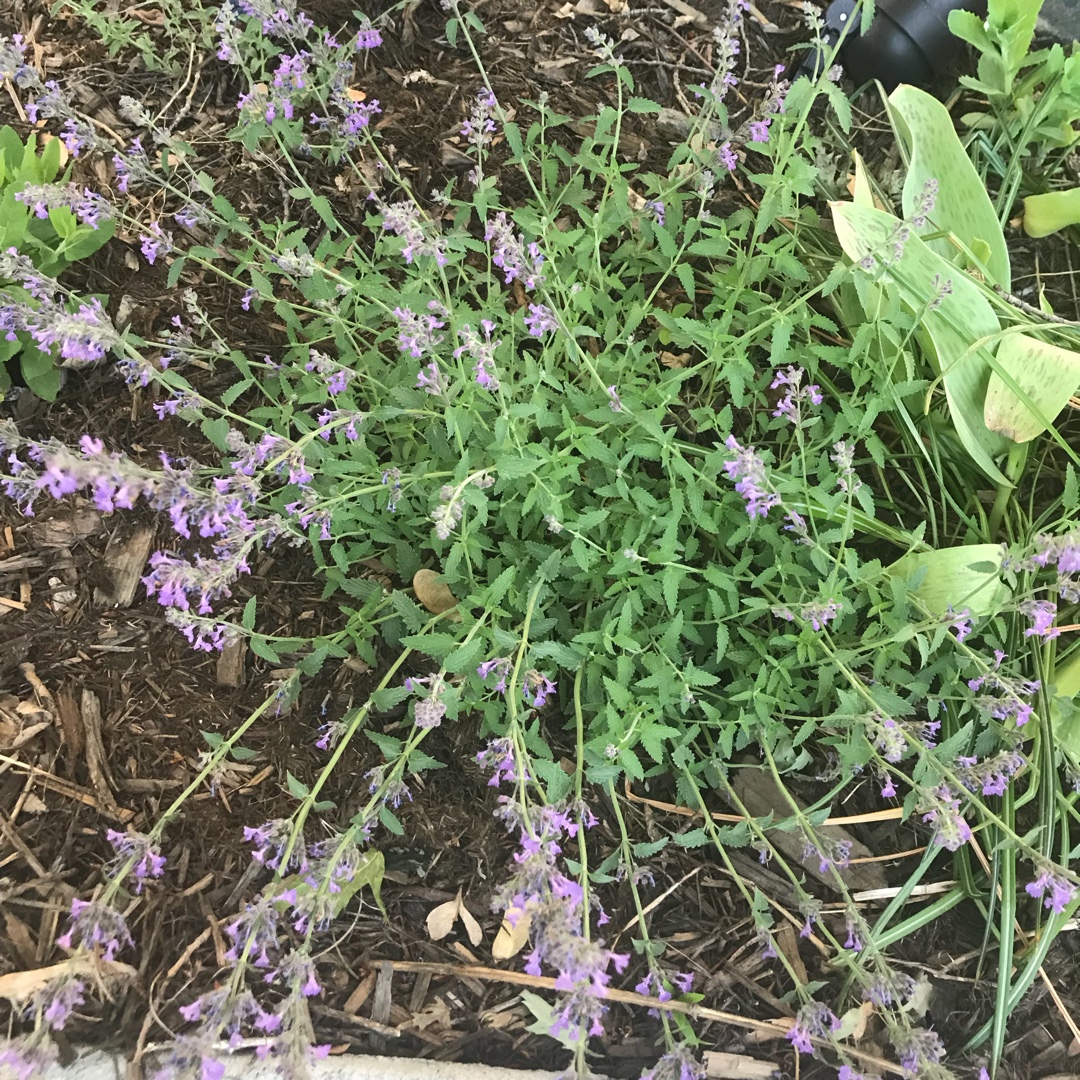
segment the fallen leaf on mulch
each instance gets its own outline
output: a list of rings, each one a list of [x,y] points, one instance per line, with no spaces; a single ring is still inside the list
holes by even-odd
[[[511,906],[505,913],[501,927],[492,945],[492,955],[495,960],[503,960],[511,958],[521,951],[527,941],[532,918],[522,909]]]
[[[455,899],[439,905],[428,914],[426,921],[427,930],[430,938],[435,941],[441,940],[448,935],[459,918],[465,927],[470,942],[475,946],[479,946],[483,938],[483,933],[479,924],[464,904],[460,888]]]
[[[0,996],[17,1003],[27,1000],[36,992],[55,980],[68,977],[90,976],[97,978],[118,978],[133,979],[138,971],[130,965],[117,961],[108,961],[95,956],[82,953],[57,964],[25,971],[13,972],[0,976]]]

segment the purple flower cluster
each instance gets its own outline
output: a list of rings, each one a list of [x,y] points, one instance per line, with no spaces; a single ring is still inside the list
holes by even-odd
[[[477,754],[475,760],[481,768],[491,771],[492,774],[487,786],[498,787],[504,782],[511,784],[516,783],[519,778],[517,761],[513,743],[510,738],[503,737],[490,740],[486,748]],[[527,772],[525,778],[528,779]]]
[[[793,1023],[786,1036],[791,1042],[793,1047],[798,1053],[812,1055],[814,1052],[813,1039],[827,1039],[829,1034],[840,1030],[840,1021],[828,1007],[816,1001],[810,1001],[800,1008]]]
[[[959,795],[947,784],[943,783],[934,788],[924,792],[919,807],[922,812],[922,820],[935,826],[935,841],[950,851],[955,851],[972,838],[972,831],[961,811]]]
[[[930,1067],[939,1064],[944,1058],[945,1048],[939,1036],[933,1031],[922,1029],[913,1029],[893,1035],[893,1044],[899,1055],[901,1068],[914,1078],[924,1076]]]
[[[1080,603],[1080,531],[1073,531],[1056,537],[1044,535],[1037,538],[1032,554],[1025,559],[1011,560],[1020,569],[1033,572],[1055,565],[1058,574],[1056,586],[1060,597],[1069,603]]]
[[[523,235],[515,232],[504,211],[500,211],[487,225],[485,238],[492,246],[492,263],[504,272],[504,283],[508,284],[515,280],[521,280],[525,288],[531,291],[537,289],[545,279],[540,270],[545,260],[536,242],[525,243]]]
[[[56,1062],[58,1051],[55,1043],[46,1036],[48,1028],[42,1027],[25,1036],[0,1040],[0,1069],[8,1071],[17,1080],[32,1080],[43,1075]],[[0,55],[0,62],[4,58]]]
[[[141,892],[147,880],[163,876],[166,859],[161,854],[158,845],[147,836],[134,831],[126,832],[107,830],[107,838],[115,852],[113,871],[120,871],[129,866],[135,878],[135,889],[136,895]]]
[[[436,333],[446,325],[441,316],[445,317],[445,309],[439,301],[431,301],[428,305],[428,310],[433,314],[417,315],[408,307],[400,306],[394,309],[393,313],[399,324],[398,343],[399,349],[416,359],[422,358],[426,353],[433,352],[444,339],[444,335]]]
[[[101,946],[104,960],[112,961],[122,949],[134,946],[134,941],[121,914],[110,906],[96,901],[84,901],[74,897],[71,904],[70,915],[71,922],[65,933],[57,938],[57,944],[66,949],[83,949],[96,951]]]
[[[872,1002],[882,1010],[894,1004],[901,1006],[915,994],[916,982],[911,976],[890,969],[876,976],[863,991],[863,998]]]
[[[481,663],[477,669],[478,676],[486,682],[490,675],[495,674],[497,678],[494,688],[498,693],[505,694],[507,687],[507,679],[512,666],[511,659],[504,657],[497,657]]]
[[[695,1059],[690,1048],[680,1044],[660,1058],[653,1067],[641,1073],[640,1080],[704,1080],[706,1073],[704,1065]]]
[[[524,318],[525,327],[529,335],[537,338],[541,337],[546,333],[553,332],[558,329],[558,323],[555,317],[549,309],[543,305],[529,303],[529,312]]]
[[[787,388],[787,394],[780,400],[772,416],[779,418],[784,418],[797,428],[818,420],[816,416],[803,421],[803,406],[808,405],[816,406],[822,404],[823,398],[820,387],[816,384],[803,387],[802,383],[805,373],[803,369],[795,366],[789,366],[786,370],[777,372],[770,385],[770,389]]]
[[[1055,914],[1062,914],[1077,895],[1077,886],[1063,876],[1052,865],[1046,864],[1039,867],[1038,876],[1024,888],[1032,898],[1043,899],[1043,906]]]
[[[500,383],[495,373],[494,358],[495,351],[501,344],[501,339],[493,340],[491,336],[496,324],[489,319],[482,319],[480,325],[483,332],[483,337],[467,324],[458,332],[463,344],[454,350],[454,357],[459,358],[465,355],[472,357],[475,382],[483,388],[493,393],[499,391]]]
[[[790,622],[795,621],[796,616],[804,623],[809,622],[815,632],[820,632],[828,623],[836,618],[842,609],[842,604],[831,599],[824,602],[815,602],[800,606],[795,613],[791,609],[784,607],[773,608],[772,613],[777,617]]]
[[[1025,637],[1038,636],[1048,641],[1060,635],[1061,631],[1059,627],[1054,626],[1054,622],[1057,612],[1057,604],[1044,600],[1028,600],[1020,604],[1020,612],[1032,620],[1032,626],[1025,630]]]
[[[345,391],[355,376],[355,372],[336,361],[326,354],[316,349],[311,349],[309,361],[304,365],[306,371],[318,373],[325,381],[329,394],[336,397]]]
[[[469,118],[462,125],[460,134],[479,151],[490,143],[496,131],[496,127],[493,117],[497,104],[495,96],[489,89],[483,88],[476,94]]]
[[[837,466],[839,473],[837,480],[837,487],[843,492],[853,496],[862,486],[853,466],[855,446],[839,440],[833,447],[834,454],[830,455],[830,460]]]
[[[406,679],[404,685],[408,692],[417,696],[414,708],[414,721],[419,728],[431,728],[439,726],[447,711],[447,704],[444,697],[448,688],[442,671],[431,675],[419,677],[415,676]]]
[[[962,644],[972,631],[971,612],[966,608],[960,612],[955,612],[952,605],[948,605],[944,621],[955,631],[957,641]]]
[[[984,712],[1003,723],[1014,722],[1017,728],[1023,727],[1030,719],[1035,707],[1024,699],[1034,695],[1041,689],[1041,683],[1037,680],[1026,680],[1018,683],[999,674],[995,670],[969,680],[967,684],[970,690],[977,693],[983,691],[975,700],[975,705]]]
[[[524,967],[528,974],[540,975],[545,965],[556,972],[556,989],[561,995],[551,1033],[577,1040],[602,1033],[603,1002],[610,980],[609,966],[622,973],[629,962],[629,954],[617,954],[584,935],[584,923],[589,914],[582,886],[559,871],[558,862],[563,837],[576,838],[579,826],[565,810],[552,806],[533,808],[526,814],[515,801],[503,799],[501,813],[509,829],[520,829],[520,849],[514,856],[516,868],[509,881],[496,892],[492,909],[530,918],[530,937],[533,947]],[[585,824],[595,823],[595,817],[588,813]]]
[[[1005,750],[985,759],[981,763],[975,756],[962,756],[957,759],[957,775],[964,787],[973,792],[981,790],[983,795],[1002,796],[1011,779],[1026,765],[1023,756],[1015,750]]]
[[[815,858],[818,860],[820,873],[824,874],[834,869],[841,870],[849,865],[851,842],[846,840],[838,841],[829,837],[817,836],[804,832],[802,857],[805,862]]]
[[[79,367],[94,364],[102,360],[110,350],[120,346],[120,338],[97,298],[78,304],[77,310],[71,312],[66,304],[52,299],[48,294],[50,281],[35,274],[26,279],[36,289],[37,303],[33,304],[8,297],[0,305],[0,333],[9,341],[15,341],[17,332],[28,332],[40,350],[56,358],[62,367]]]
[[[51,210],[62,208],[71,211],[80,223],[96,230],[104,222],[111,219],[113,215],[112,207],[103,197],[85,187],[81,188],[73,184],[27,184],[14,197],[16,201],[24,203],[38,219],[47,219]]]
[[[437,231],[434,225],[414,202],[402,201],[386,204],[373,193],[370,197],[376,204],[382,216],[382,229],[404,240],[402,254],[407,264],[411,264],[416,256],[431,256],[440,267],[446,265],[448,260],[445,251],[445,240]]]
[[[744,498],[748,515],[752,519],[757,516],[766,517],[770,509],[780,504],[780,495],[768,490],[768,481],[764,462],[753,447],[742,447],[733,435],[729,435],[725,441],[726,448],[737,456],[732,460],[724,463],[724,469],[730,479],[737,481],[735,485],[735,491]]]
[[[41,1016],[51,1030],[63,1030],[67,1021],[77,1006],[85,1003],[85,984],[80,980],[65,977],[52,981],[35,994],[34,999],[33,1011]]]

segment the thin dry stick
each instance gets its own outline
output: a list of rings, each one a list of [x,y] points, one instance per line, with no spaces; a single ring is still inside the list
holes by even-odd
[[[614,941],[618,941],[620,937],[638,923],[642,916],[647,915],[689,879],[701,871],[703,867],[699,865],[670,886],[667,890],[658,896],[642,910],[641,915],[635,915],[627,924],[616,933]]]

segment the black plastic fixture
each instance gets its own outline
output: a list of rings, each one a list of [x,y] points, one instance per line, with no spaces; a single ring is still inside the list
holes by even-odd
[[[829,47],[841,42],[839,57],[846,74],[858,85],[877,79],[889,92],[901,83],[926,86],[942,73],[957,54],[961,44],[948,29],[950,11],[964,9],[986,18],[986,0],[878,0],[873,19],[865,35],[858,32],[862,13],[857,13],[855,0],[835,0],[825,12],[823,37]],[[805,54],[793,76],[817,78],[827,57],[824,50],[812,49]]]

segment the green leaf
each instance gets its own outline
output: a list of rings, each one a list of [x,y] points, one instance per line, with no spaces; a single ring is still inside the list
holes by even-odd
[[[1024,200],[1023,227],[1026,234],[1034,238],[1042,238],[1066,227],[1080,223],[1080,187],[1027,196]]]
[[[241,625],[243,629],[250,631],[254,629],[256,613],[257,597],[252,595],[246,603],[241,618]]]
[[[1016,386],[1011,385],[996,371],[991,373],[985,401],[984,416],[988,428],[1018,443],[1027,442],[1043,432],[1053,423],[1080,386],[1080,353],[1053,345],[1025,334],[1009,334],[999,343],[996,360],[1001,370]]]
[[[895,288],[908,308],[922,319],[921,339],[932,365],[940,372],[953,424],[964,448],[988,477],[1004,487],[1013,486],[994,464],[994,457],[1004,454],[1010,445],[1002,436],[987,429],[983,413],[992,364],[989,345],[982,342],[1001,333],[996,314],[973,280],[930,249],[918,236],[908,237],[900,258],[882,264],[879,285]],[[861,276],[874,273],[861,264],[866,259],[889,259],[900,222],[892,215],[871,207],[835,202],[830,205],[839,242]],[[951,282],[952,293],[934,296],[935,283]],[[934,310],[928,309],[932,299],[940,301]]]
[[[281,659],[277,652],[272,648],[264,637],[256,634],[249,637],[249,645],[253,653],[257,656],[271,663],[280,664]]]
[[[909,553],[885,569],[889,575],[902,580],[910,580],[921,574],[913,591],[933,614],[944,615],[950,606],[956,612],[968,609],[973,616],[986,617],[998,614],[1011,598],[1011,591],[1000,575],[1001,546],[993,544],[981,544]]]
[[[386,910],[381,899],[381,888],[385,873],[385,860],[382,851],[369,850],[359,858],[354,876],[340,880],[340,890],[329,894],[330,904],[334,917],[339,917],[356,894],[365,886],[370,888],[374,899],[381,912],[386,916]],[[298,898],[313,896],[314,890],[309,882],[310,874],[291,874],[272,886],[277,894],[295,889]],[[291,905],[283,900],[277,903],[278,911],[284,911]]]
[[[1008,292],[1011,288],[1010,262],[1003,232],[987,190],[959,139],[948,111],[936,98],[913,86],[902,84],[889,97],[890,110],[902,121],[895,126],[907,146],[910,160],[903,190],[903,207],[905,218],[910,219],[916,211],[916,204],[928,180],[937,181],[936,201],[924,231],[936,231],[935,227],[952,233],[970,249],[980,240],[989,245],[990,253],[986,266],[992,280]],[[930,248],[948,262],[954,262],[959,253],[946,236],[926,241]]]
[[[294,776],[291,772],[287,770],[286,777],[288,791],[294,797],[298,799],[305,799],[310,793],[310,788]]]

